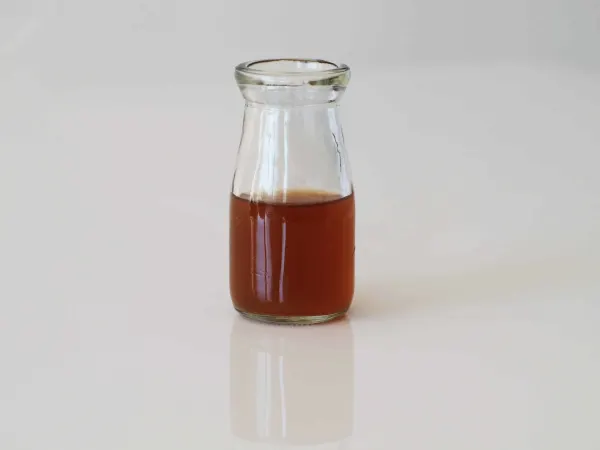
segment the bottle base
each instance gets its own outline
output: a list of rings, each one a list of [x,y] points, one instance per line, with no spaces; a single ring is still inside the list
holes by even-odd
[[[347,311],[324,315],[306,316],[288,316],[268,315],[251,313],[235,308],[242,316],[248,319],[265,323],[285,325],[313,325],[331,321],[345,315]]]

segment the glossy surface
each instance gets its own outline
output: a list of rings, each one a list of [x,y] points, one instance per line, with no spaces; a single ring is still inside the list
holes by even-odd
[[[294,8],[292,21],[278,21],[283,2],[227,4],[228,15],[221,15],[222,2],[174,1],[133,2],[64,0],[54,2],[59,13],[51,13],[51,2],[0,1],[0,120],[0,450],[598,450],[600,446],[600,197],[600,78],[597,64],[576,62],[585,45],[598,47],[596,15],[572,12],[598,2],[528,2],[529,25],[521,13],[524,2],[469,2],[473,8],[455,8],[452,2],[385,3],[371,2],[315,2],[316,8]],[[254,57],[312,53],[349,62],[353,69],[353,81],[343,101],[343,118],[356,188],[356,294],[347,322],[291,329],[243,321],[231,306],[228,278],[229,198],[243,103],[232,81],[232,64]],[[420,64],[372,65],[392,54],[413,56]],[[569,58],[542,61],[538,47],[553,44]],[[342,38],[332,30],[332,16],[356,26]],[[464,14],[467,9],[497,22],[473,22]],[[357,7],[364,8],[353,23],[346,14]],[[262,27],[266,15],[276,27]]]
[[[252,201],[232,195],[230,203],[230,291],[234,305],[238,311],[272,317],[273,322],[279,320],[277,316],[293,317],[329,316],[345,312],[349,308],[354,292],[354,252],[355,218],[354,195],[342,198],[325,192],[311,191],[290,191],[269,203]]]
[[[312,448],[328,444],[337,449],[336,444],[352,437],[354,426],[354,394],[355,390],[354,371],[354,342],[351,321],[344,320],[325,325],[316,333],[309,328],[286,326],[260,326],[241,318],[236,318],[232,327],[230,342],[230,415],[231,432],[240,443],[288,446],[304,446]],[[319,345],[318,340],[322,340],[323,345]]]

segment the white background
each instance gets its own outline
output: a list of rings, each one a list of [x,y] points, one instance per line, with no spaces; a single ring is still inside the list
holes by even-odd
[[[255,1],[1,1],[0,6],[0,447],[7,450],[276,448],[293,443],[284,433],[315,417],[331,429],[352,429],[338,440],[349,449],[599,449],[600,309],[600,3],[592,0],[514,1]],[[244,104],[232,78],[233,65],[244,60],[280,56],[321,57],[350,64],[354,77],[342,102],[343,123],[357,191],[357,287],[349,322],[302,329],[301,334],[239,322],[230,305],[227,280],[228,196]],[[245,380],[246,371],[232,371],[232,361],[243,361],[244,341],[263,356],[281,357],[284,367],[316,367],[327,378],[349,381],[354,420],[339,425],[346,413],[321,417],[319,403],[258,408],[242,419],[264,439],[252,445],[235,434],[231,416],[245,405],[231,387]],[[265,381],[289,400],[318,392],[317,382],[289,377]],[[246,394],[260,404],[266,391],[250,387]],[[280,419],[268,433],[263,424],[266,412]],[[352,350],[350,360],[336,356],[336,347]],[[307,438],[321,439],[308,427],[302,428]],[[249,362],[248,377],[257,369]]]

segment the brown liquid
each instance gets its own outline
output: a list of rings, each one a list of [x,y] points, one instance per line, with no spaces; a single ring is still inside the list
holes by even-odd
[[[230,290],[234,305],[238,310],[255,314],[286,316],[308,316],[327,315],[346,311],[350,305],[354,289],[354,226],[355,214],[353,194],[343,198],[335,194],[313,191],[285,192],[285,202],[278,198],[271,202],[253,201],[232,195],[230,206]]]

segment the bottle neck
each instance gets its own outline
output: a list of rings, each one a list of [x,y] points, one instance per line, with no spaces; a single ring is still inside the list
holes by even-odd
[[[324,111],[337,110],[339,105],[335,102],[314,104],[306,104],[302,105],[296,104],[290,104],[264,103],[247,101],[245,105],[246,111],[250,110],[273,111],[279,111],[283,112],[288,111],[293,116],[297,116],[309,114],[317,114]]]
[[[337,104],[333,102],[309,105],[300,105],[289,106],[247,102],[245,110],[242,137],[240,147],[250,146],[258,146],[266,152],[290,152],[303,151],[307,148],[316,149],[331,150],[342,144],[343,139]]]
[[[247,103],[254,105],[259,104],[275,108],[319,107],[317,106],[329,107],[336,106],[343,94],[345,89],[341,87],[323,86],[270,86],[240,85],[239,88]]]

